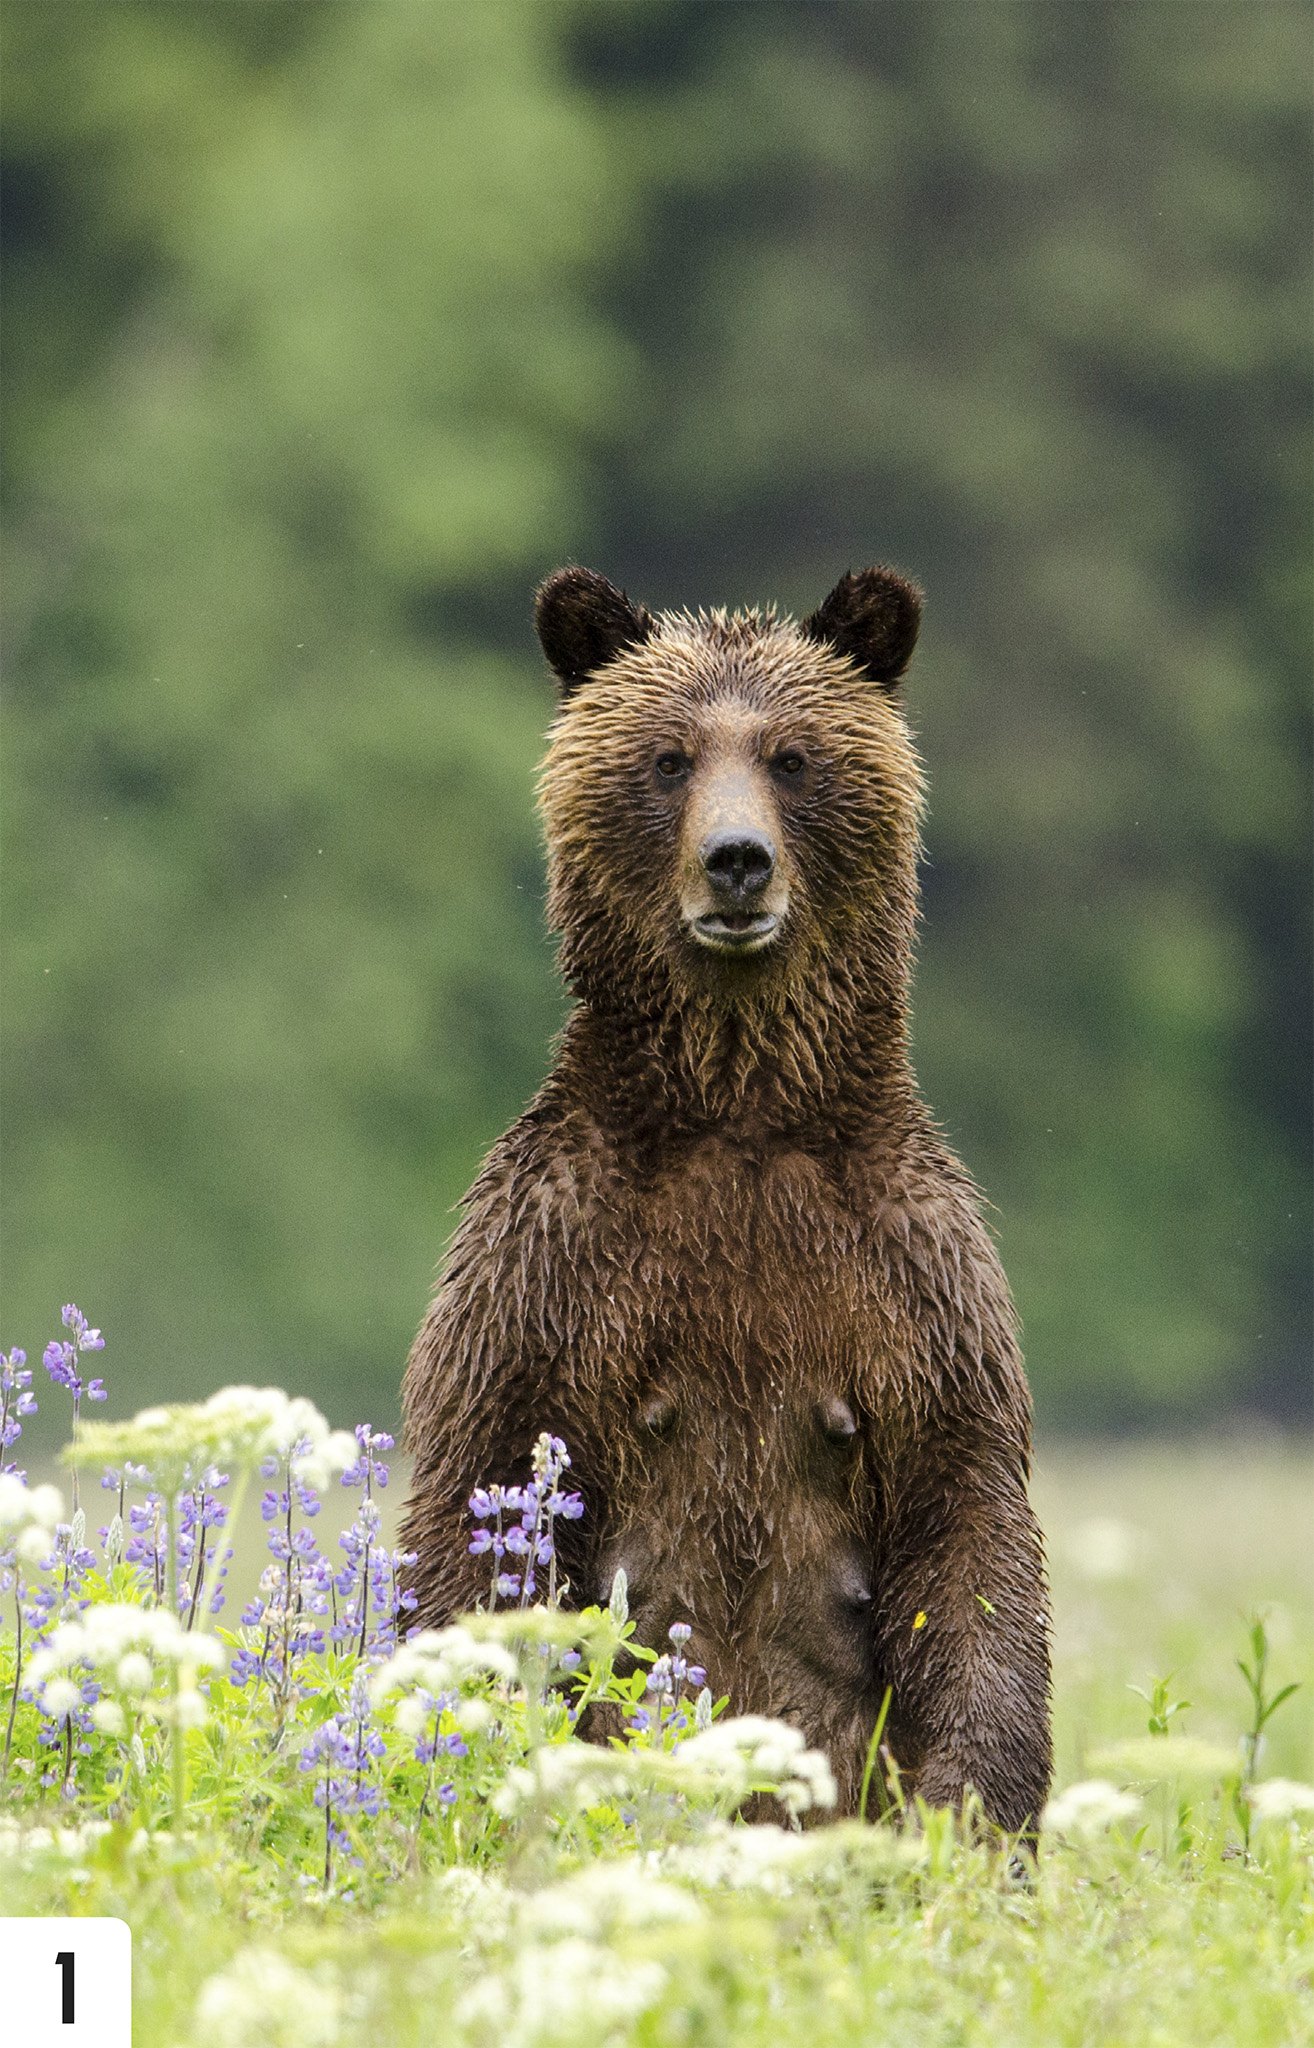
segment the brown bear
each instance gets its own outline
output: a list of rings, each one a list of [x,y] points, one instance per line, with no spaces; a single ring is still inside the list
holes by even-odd
[[[539,1430],[565,1438],[588,1512],[562,1539],[574,1601],[603,1600],[624,1565],[639,1642],[664,1649],[670,1623],[693,1623],[691,1652],[732,1708],[787,1718],[832,1759],[842,1812],[856,1811],[865,1755],[886,1687],[893,1689],[887,1736],[906,1793],[956,1806],[973,1786],[996,1824],[1016,1830],[1038,1817],[1050,1776],[1047,1603],[1040,1536],[1028,1504],[1029,1401],[1008,1289],[969,1180],[917,1095],[907,1048],[922,782],[897,688],[918,636],[922,594],[890,568],[848,574],[802,624],[770,612],[650,615],[593,571],[563,568],[537,592],[537,631],[561,689],[542,779],[551,920],[576,1003],[546,1083],[479,1173],[407,1371],[404,1400],[415,1474],[404,1539],[417,1553],[418,1619],[438,1625],[487,1596],[487,1559],[468,1555],[471,1487],[519,1482]]]

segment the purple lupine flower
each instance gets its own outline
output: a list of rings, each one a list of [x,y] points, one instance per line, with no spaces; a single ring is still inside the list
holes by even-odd
[[[468,1508],[475,1522],[493,1522],[493,1528],[475,1529],[467,1546],[470,1556],[491,1555],[494,1565],[489,1606],[494,1609],[499,1598],[518,1598],[522,1608],[526,1607],[537,1591],[536,1568],[549,1567],[548,1604],[555,1607],[558,1598],[555,1524],[558,1519],[576,1520],[585,1512],[579,1493],[562,1493],[559,1481],[571,1462],[564,1440],[543,1431],[531,1451],[532,1478],[524,1487],[477,1486],[469,1496]],[[506,1555],[526,1561],[520,1573],[501,1568]],[[519,1523],[506,1523],[511,1515],[519,1516]]]
[[[388,1806],[387,1798],[373,1766],[386,1755],[382,1736],[373,1724],[367,1672],[362,1664],[354,1676],[346,1710],[331,1717],[318,1728],[300,1752],[299,1769],[305,1773],[322,1771],[314,1787],[314,1801],[325,1813],[325,1884],[331,1883],[333,1848],[350,1851],[350,1838],[341,1824],[341,1817],[355,1810],[374,1818]]]
[[[72,1341],[53,1339],[43,1354],[43,1362],[53,1381],[68,1390],[77,1403],[82,1397],[103,1401],[106,1397],[102,1380],[94,1379],[84,1384],[77,1370],[80,1353],[104,1349],[104,1339],[99,1329],[89,1329],[86,1318],[71,1303],[62,1309],[62,1321],[73,1333]]]
[[[355,1434],[360,1451],[358,1459],[343,1472],[341,1484],[346,1487],[364,1486],[368,1496],[374,1481],[386,1489],[389,1476],[389,1468],[377,1462],[377,1454],[382,1451],[390,1451],[394,1446],[394,1438],[386,1432],[374,1432],[369,1424],[356,1425]]]
[[[649,1671],[646,1682],[646,1690],[650,1693],[662,1695],[672,1692],[674,1683],[670,1657],[664,1656],[658,1658]]]
[[[99,1329],[90,1329],[86,1320],[74,1303],[63,1306],[61,1313],[61,1322],[74,1333],[74,1343],[79,1351],[98,1350],[104,1348],[104,1339]]]
[[[332,1567],[320,1552],[312,1531],[295,1525],[295,1513],[312,1518],[320,1512],[321,1501],[315,1488],[293,1469],[294,1463],[312,1450],[311,1438],[304,1436],[281,1452],[261,1460],[261,1476],[277,1483],[261,1496],[261,1518],[272,1526],[265,1545],[277,1563],[267,1567],[260,1581],[259,1596],[248,1604],[241,1617],[244,1626],[263,1628],[264,1639],[257,1656],[249,1644],[229,1669],[234,1684],[245,1685],[254,1677],[265,1678],[282,1711],[295,1693],[308,1697],[309,1689],[298,1673],[303,1659],[323,1652],[327,1635],[319,1617],[329,1614],[333,1588]]]
[[[16,1347],[8,1357],[0,1352],[0,1458],[22,1435],[22,1418],[37,1412],[37,1402],[31,1392],[32,1370],[26,1367],[26,1353]],[[25,1478],[25,1474],[18,1475],[16,1465],[0,1463],[0,1471]]]
[[[103,1380],[97,1378],[84,1383],[77,1369],[81,1352],[103,1349],[104,1340],[99,1329],[91,1329],[75,1304],[67,1304],[62,1311],[62,1322],[73,1332],[72,1341],[52,1340],[45,1350],[43,1362],[53,1382],[62,1386],[71,1394],[73,1403],[73,1439],[77,1441],[80,1405],[83,1398],[99,1402],[107,1398]],[[79,1478],[75,1463],[72,1476],[72,1495],[75,1512],[79,1504]]]

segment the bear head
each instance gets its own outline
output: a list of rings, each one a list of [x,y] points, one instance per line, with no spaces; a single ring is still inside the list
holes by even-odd
[[[658,1006],[673,994],[743,1011],[808,985],[819,993],[866,980],[899,1003],[906,984],[914,920],[921,776],[897,690],[917,638],[922,594],[892,569],[877,567],[843,577],[821,606],[800,624],[775,612],[651,614],[593,571],[566,567],[549,578],[537,593],[536,625],[561,693],[540,785],[549,861],[549,919],[560,936],[562,971],[581,998],[611,1011]]]

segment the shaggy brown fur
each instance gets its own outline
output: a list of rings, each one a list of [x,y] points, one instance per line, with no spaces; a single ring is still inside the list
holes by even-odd
[[[542,775],[552,919],[577,1002],[546,1085],[482,1169],[408,1369],[405,1392],[415,1485],[406,1525],[424,1622],[442,1623],[486,1593],[487,1561],[468,1557],[466,1500],[474,1483],[518,1481],[539,1429],[565,1437],[588,1511],[563,1542],[575,1600],[605,1599],[617,1566],[627,1568],[639,1641],[661,1647],[672,1620],[693,1622],[692,1652],[733,1706],[789,1718],[831,1756],[843,1811],[855,1811],[864,1755],[885,1686],[894,1688],[888,1736],[907,1788],[947,1804],[975,1785],[994,1821],[1014,1829],[1037,1816],[1049,1779],[1047,1613],[1040,1540],[1026,1497],[1030,1407],[1006,1284],[968,1181],[917,1098],[906,1043],[922,782],[895,686],[915,642],[921,595],[888,569],[846,578],[803,626],[770,613],[648,616],[590,571],[564,570],[539,592],[538,629],[564,696]],[[734,878],[714,853],[726,840],[762,871]]]

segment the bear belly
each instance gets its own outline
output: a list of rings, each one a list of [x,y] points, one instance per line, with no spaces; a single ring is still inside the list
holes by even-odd
[[[690,1660],[705,1666],[714,1695],[729,1694],[729,1712],[763,1712],[789,1721],[832,1757],[844,1810],[857,1799],[851,1757],[861,1755],[880,1701],[873,1606],[879,1491],[870,1432],[854,1392],[873,1324],[859,1233],[819,1164],[796,1151],[747,1162],[723,1141],[708,1141],[678,1175],[653,1190],[644,1254],[664,1271],[667,1310],[633,1415],[624,1480],[599,1555],[595,1596],[605,1601],[616,1569],[625,1568],[637,1641],[664,1650],[672,1622],[692,1624]]]

